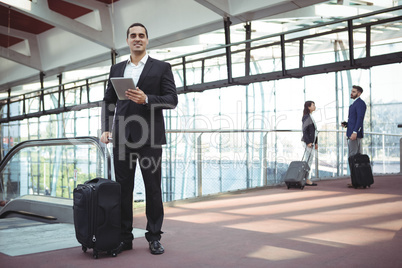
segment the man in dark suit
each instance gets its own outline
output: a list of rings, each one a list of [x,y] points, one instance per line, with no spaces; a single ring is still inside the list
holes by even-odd
[[[348,139],[348,145],[349,157],[350,157],[359,153],[362,153],[362,144],[361,140],[363,137],[363,123],[366,110],[366,105],[364,101],[360,97],[363,91],[363,90],[360,86],[354,85],[351,92],[351,98],[355,101],[350,105],[349,109],[348,122],[342,122],[342,126],[347,128],[346,135]],[[354,187],[352,183],[347,185],[351,188]]]
[[[358,153],[362,153],[362,149],[361,140],[363,137],[363,123],[366,110],[366,105],[364,101],[360,97],[363,92],[363,90],[360,86],[354,85],[351,92],[351,98],[355,101],[350,105],[349,110],[348,121],[342,123],[342,127],[347,127],[346,135],[348,139],[348,145],[349,157],[354,155]]]
[[[127,30],[127,43],[130,49],[130,59],[112,66],[109,75],[109,80],[103,101],[102,112],[102,132],[101,141],[107,144],[113,136],[113,144],[114,164],[116,181],[121,185],[122,196],[121,203],[121,219],[122,225],[120,251],[132,249],[133,203],[134,177],[137,163],[140,166],[144,182],[146,194],[146,204],[147,230],[145,237],[149,243],[149,247],[152,254],[164,254],[164,249],[160,242],[162,231],[161,231],[164,214],[161,189],[162,145],[166,143],[163,109],[172,109],[176,107],[178,100],[173,76],[170,64],[149,57],[145,51],[149,41],[147,29],[141,23],[134,23]],[[125,77],[132,78],[137,88],[127,89],[126,94],[127,100],[119,100],[110,80],[113,77]]]

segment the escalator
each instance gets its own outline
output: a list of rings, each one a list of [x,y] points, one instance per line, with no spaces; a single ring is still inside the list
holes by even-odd
[[[78,246],[75,236],[73,224],[73,190],[77,185],[95,177],[102,177],[111,178],[110,168],[111,158],[104,144],[94,137],[78,137],[76,138],[46,139],[25,141],[18,144],[11,149],[0,163],[0,201],[2,201],[0,208],[0,252],[11,256],[15,256],[69,247]]]

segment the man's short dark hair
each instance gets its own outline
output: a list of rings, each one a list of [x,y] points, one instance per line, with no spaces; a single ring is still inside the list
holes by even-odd
[[[128,27],[127,32],[127,39],[128,37],[130,32],[130,28],[137,26],[143,27],[145,30],[146,36],[148,39],[148,33],[146,28],[143,24],[139,23],[134,23]]]
[[[352,88],[354,88],[361,93],[363,93],[363,91],[362,87],[355,85],[353,85]]]

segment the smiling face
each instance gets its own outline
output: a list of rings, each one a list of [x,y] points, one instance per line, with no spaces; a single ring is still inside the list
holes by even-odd
[[[126,40],[132,54],[138,55],[145,54],[146,48],[148,44],[148,39],[145,28],[144,28],[140,26],[134,26],[129,29],[128,35]]]

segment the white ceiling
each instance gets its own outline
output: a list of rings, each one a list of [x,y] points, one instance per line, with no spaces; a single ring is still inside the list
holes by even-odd
[[[39,74],[42,70],[48,77],[54,76],[66,71],[71,70],[111,59],[111,51],[115,49],[119,54],[127,53],[126,34],[127,27],[134,22],[142,22],[148,29],[150,41],[148,49],[184,44],[188,43],[189,38],[213,31],[223,29],[223,18],[229,17],[233,26],[237,24],[256,20],[281,19],[298,17],[315,18],[325,16],[317,13],[316,5],[325,2],[347,7],[353,2],[353,10],[341,16],[357,15],[356,2],[360,6],[368,9],[389,7],[394,4],[394,0],[369,1],[375,5],[367,5],[368,1],[358,0],[296,0],[292,1],[284,0],[177,0],[120,0],[109,5],[93,0],[63,0],[71,3],[85,7],[94,11],[76,19],[69,19],[49,9],[47,0],[0,0],[0,4],[45,22],[56,27],[36,35],[18,30],[0,26],[0,34],[17,37],[26,40],[8,48],[0,47],[0,92],[21,84],[39,80]],[[335,14],[327,14],[331,17]]]

